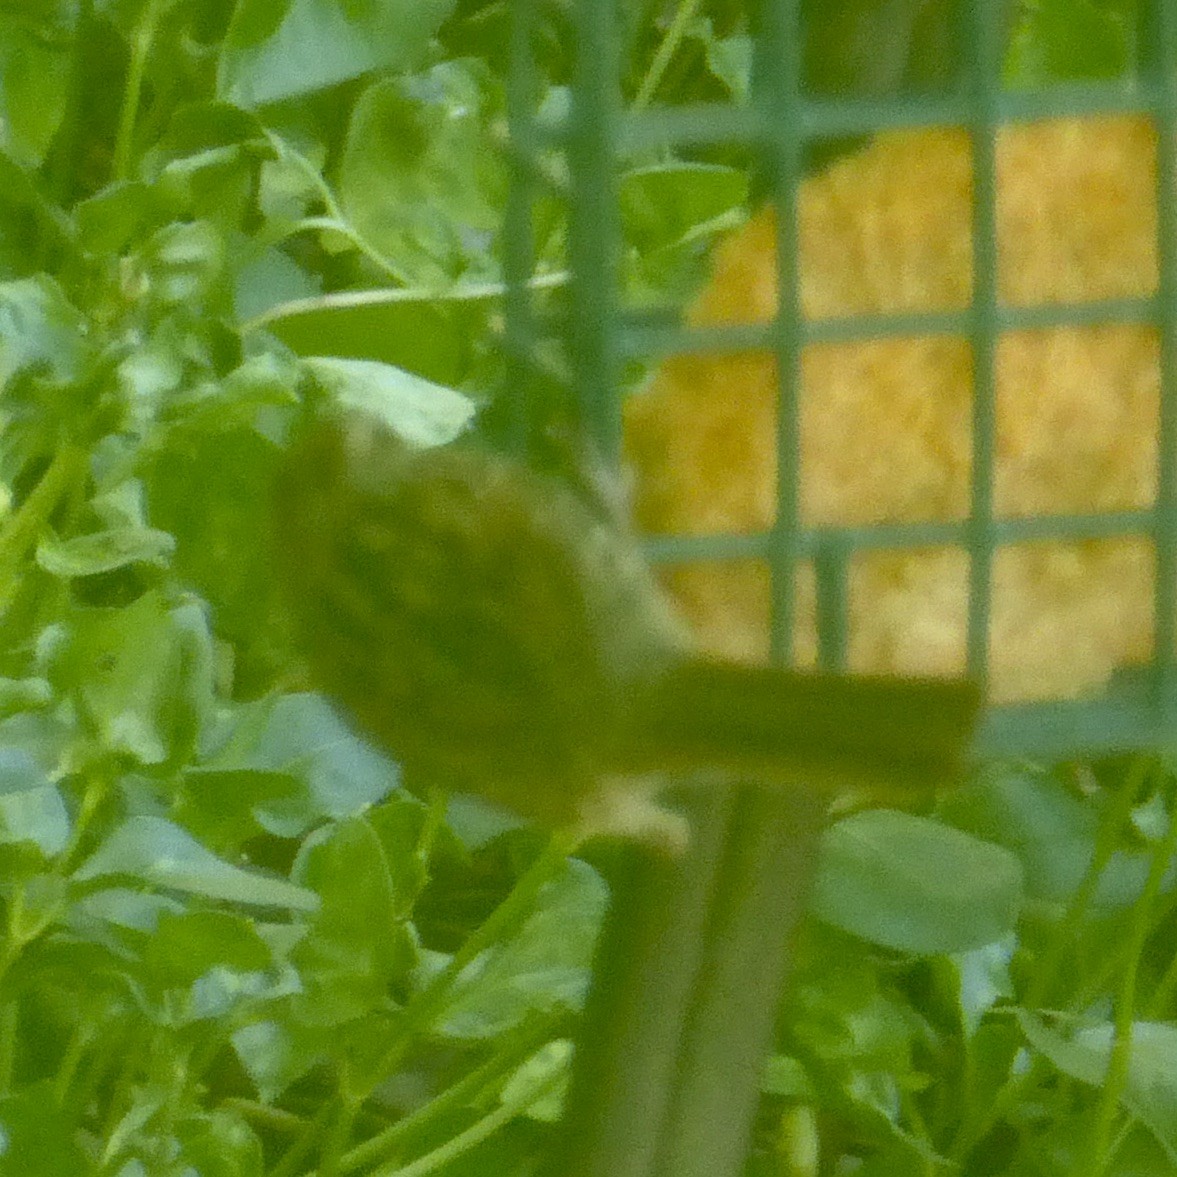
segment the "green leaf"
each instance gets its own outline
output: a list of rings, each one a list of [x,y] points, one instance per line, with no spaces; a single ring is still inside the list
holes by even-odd
[[[418,63],[434,34],[454,7],[454,0],[373,0],[361,5],[349,5],[330,0],[285,0],[276,8],[272,0],[239,0],[221,51],[218,73],[218,93],[231,103],[250,108],[316,92],[378,69],[404,70]]]
[[[9,383],[15,375],[34,369],[47,372],[56,381],[67,382],[78,378],[86,357],[84,320],[51,277],[40,276],[0,284],[0,387]]]
[[[278,31],[291,8],[293,0],[273,0],[269,3],[250,2],[236,4],[230,32],[232,39],[241,46],[250,47],[264,42]]]
[[[0,790],[0,842],[11,844],[34,843],[47,858],[56,855],[65,847],[70,837],[71,822],[62,794],[55,782],[61,760],[70,739],[69,731],[58,715],[49,710],[21,711],[0,721],[0,762],[3,766],[3,786]],[[16,680],[18,685],[23,681],[45,687],[41,680]]]
[[[1100,3],[1095,0],[1037,0],[1032,4],[1020,4],[1005,65],[1006,83],[1021,87],[1043,85],[1058,81],[1120,77],[1135,70],[1140,64],[1134,33],[1137,13],[1134,4],[1116,0]]]
[[[259,824],[272,833],[295,837],[325,818],[342,819],[382,800],[398,784],[398,772],[394,764],[351,731],[322,697],[316,694],[290,694],[240,707],[222,731],[213,737],[218,750],[187,774],[195,791],[222,774],[276,775],[294,780],[301,787],[297,793],[251,799]]]
[[[153,983],[161,989],[186,989],[210,970],[217,966],[241,972],[258,972],[272,966],[272,955],[251,920],[233,913],[208,911],[188,911],[174,914],[164,911],[144,951],[144,961]]]
[[[818,917],[868,941],[905,952],[925,954],[962,951],[995,941],[1013,930],[1022,898],[1021,868],[1016,858],[1006,851],[937,822],[896,811],[878,810],[859,813],[838,822],[826,833],[813,908]]]
[[[766,1061],[761,1082],[761,1092],[771,1095],[783,1096],[795,1101],[813,1102],[816,1094],[813,1083],[809,1078],[801,1061],[789,1055],[773,1054]]]
[[[957,996],[963,1025],[970,1036],[978,1031],[986,1014],[1002,999],[1012,999],[1016,992],[1010,973],[1010,962],[1017,941],[1012,936],[1001,942],[995,942],[957,955],[951,963],[957,976]]]
[[[163,913],[182,914],[185,910],[184,904],[173,897],[120,887],[111,887],[83,895],[73,907],[72,916],[74,924],[80,929],[90,920],[98,920],[120,929],[147,935],[153,933]]]
[[[474,416],[474,405],[467,397],[451,389],[425,380],[406,371],[370,361],[315,356],[302,362],[320,386],[347,408],[373,415],[410,445],[428,447],[446,444],[466,429]]]
[[[218,848],[237,850],[243,842],[264,832],[279,837],[298,837],[326,818],[347,818],[384,798],[398,783],[398,768],[347,728],[330,706],[317,694],[280,695],[234,708],[209,738],[210,753],[198,764],[185,770],[175,813],[194,832]]]
[[[175,546],[174,537],[167,532],[143,527],[122,527],[63,540],[47,536],[37,547],[36,558],[41,567],[52,574],[64,578],[84,577],[142,562],[166,567]]]
[[[910,1005],[893,989],[876,959],[844,934],[821,927],[814,942],[819,951],[809,973],[798,985],[790,1017],[806,1046],[827,1068],[838,1067],[849,1085],[854,1076],[886,1075],[886,1080],[879,1079],[873,1091],[863,1090],[859,1097],[874,1103],[877,1111],[886,1107],[882,1087],[909,1083],[915,1074],[913,1055],[925,1037],[920,1020],[913,1017]]]
[[[269,141],[276,151],[276,157],[264,160],[259,171],[257,199],[258,211],[272,224],[293,226],[319,206],[323,198],[323,179],[321,175],[326,155],[326,146],[319,141],[309,142],[300,139],[297,146],[272,130]]]
[[[59,854],[68,844],[71,828],[70,817],[59,789],[54,784],[0,795],[0,841],[12,843],[33,842],[47,858]]]
[[[628,240],[644,253],[673,245],[707,224],[741,209],[748,200],[748,176],[735,168],[696,163],[668,163],[632,169],[620,178],[619,199]]]
[[[424,806],[408,797],[398,795],[365,815],[327,827],[310,837],[300,851],[291,877],[318,893],[322,904],[309,933],[293,952],[310,999],[301,1006],[300,1019],[311,1024],[342,1023],[381,1008],[392,985],[403,990],[417,961],[416,941],[406,920],[424,880],[424,868],[417,849],[424,821]]]
[[[1169,1162],[1177,1166],[1177,1026],[1166,1023],[1139,1021],[1133,1023],[1131,1053],[1123,1100],[1126,1109],[1149,1128],[1168,1156]],[[1040,1018],[1026,1010],[1017,1010],[1017,1017],[1030,1043],[1062,1072],[1084,1083],[1099,1088],[1105,1080],[1112,1045],[1113,1027],[1108,1023],[1083,1028],[1068,1037],[1052,1029]]]
[[[49,783],[43,770],[24,749],[11,747],[0,746],[0,794],[10,794],[43,787]]]
[[[19,167],[7,153],[0,152],[0,274],[7,276],[27,276],[40,271],[40,259],[32,245],[39,243],[46,247],[62,244],[67,235],[68,223],[62,211],[50,202],[33,175]]]
[[[74,735],[72,728],[56,709],[42,708],[39,704],[37,710],[25,709],[0,720],[0,745],[12,749],[20,749],[38,765],[47,778],[59,770],[61,762]],[[36,683],[48,687],[41,679],[7,681],[30,682],[29,691],[38,690]]]
[[[185,770],[175,800],[173,815],[206,844],[220,853],[233,855],[241,852],[243,844],[267,832],[279,836],[293,836],[304,831],[311,821],[298,819],[310,809],[305,783],[290,774],[249,769],[233,770],[205,770],[198,767]]]
[[[975,782],[946,796],[939,805],[941,816],[955,826],[979,838],[1007,848],[1019,858],[1028,897],[1052,902],[1065,902],[1084,879],[1093,855],[1099,822],[1097,798],[1081,799],[1046,769],[998,764],[984,771]],[[1092,902],[1098,907],[1123,908],[1135,902],[1150,868],[1150,853],[1119,851],[1101,874]]]
[[[170,607],[160,593],[152,591],[125,608],[77,608],[55,642],[48,645],[49,677],[62,692],[73,695],[105,748],[129,754],[145,764],[157,764],[173,758],[187,759],[213,704],[211,640],[203,610],[193,602]]]
[[[3,719],[21,712],[43,708],[52,701],[53,695],[51,686],[45,679],[37,677],[15,679],[0,677],[0,741],[4,740]]]
[[[548,1043],[523,1063],[508,1080],[501,1093],[501,1103],[521,1109],[531,1118],[542,1122],[555,1123],[561,1119],[574,1046],[569,1039],[557,1039]]]
[[[273,156],[273,149],[259,120],[239,108],[216,102],[192,102],[176,112],[165,135],[151,154],[150,169],[154,177],[153,189],[158,199],[174,210],[174,217],[197,218],[216,226],[224,233],[235,238],[243,220],[255,216],[255,191],[258,161]]]
[[[384,942],[383,930],[393,927],[403,910],[392,879],[392,863],[378,833],[368,818],[356,817],[326,828],[310,837],[301,851],[292,876],[305,886],[318,893],[322,901],[314,932],[341,941]],[[414,846],[400,847],[402,853],[414,854]]]
[[[502,100],[499,86],[477,62],[451,60],[415,77],[378,80],[355,103],[339,173],[339,198],[348,219],[367,242],[392,264],[402,282],[442,288],[462,275],[497,279],[497,270],[477,272],[473,268],[488,261],[488,243],[500,227],[506,177],[499,124]]]
[[[319,294],[320,287],[313,274],[301,267],[284,251],[276,247],[268,247],[257,252],[235,269],[234,307],[236,316],[240,321],[254,319],[288,303],[312,299]],[[324,349],[320,346],[312,349],[317,352]]]
[[[10,909],[8,933],[14,945],[19,946],[32,942],[48,928],[59,921],[66,908],[66,882],[57,874],[41,874],[24,880],[16,891],[17,898],[10,902]]]
[[[191,303],[205,299],[214,294],[221,278],[226,259],[226,241],[215,225],[206,220],[170,223],[157,231],[147,242],[143,252],[144,262],[151,281],[151,291],[155,298],[167,305]]]
[[[332,1054],[337,1042],[332,1027],[307,1027],[287,1019],[282,1022],[271,1020],[256,1021],[235,1030],[231,1037],[233,1048],[243,1068],[257,1088],[260,1098],[267,1102],[275,1101],[288,1086]]]
[[[560,874],[542,889],[536,909],[515,938],[486,952],[464,972],[440,1022],[441,1031],[457,1038],[486,1038],[509,1031],[533,1011],[547,1012],[562,1008],[580,1009],[587,991],[592,953],[607,901],[607,888],[595,870],[583,861],[569,859]]]
[[[169,163],[163,170],[158,181],[159,188],[171,206],[231,231],[239,224],[243,216],[251,215],[253,163],[246,152],[235,146],[226,146],[205,151],[196,156]]]
[[[744,33],[725,37],[715,37],[709,21],[701,21],[697,27],[702,26],[706,29],[695,33],[704,41],[707,64],[712,74],[725,85],[733,101],[740,104],[747,102],[750,93],[754,48],[753,39]]]
[[[201,1177],[256,1177],[265,1171],[263,1147],[257,1135],[243,1119],[227,1111],[215,1110],[185,1119],[177,1128],[177,1137],[186,1163]]]
[[[26,19],[14,14],[0,14],[0,76],[2,80],[3,116],[0,120],[0,137],[16,157],[33,166],[41,164],[65,113],[69,90],[69,81],[76,8],[56,4],[59,20],[37,22],[39,26],[30,27]]]
[[[176,215],[177,210],[171,207],[157,188],[139,181],[118,181],[107,186],[79,204],[74,211],[79,234],[79,247],[95,254],[117,255],[125,251],[132,242],[158,228]]]
[[[487,320],[501,309],[503,287],[494,284],[471,287],[453,286],[442,292],[420,288],[404,290],[383,289],[354,295],[342,294],[309,299],[276,307],[250,326],[266,329],[299,356],[311,357],[326,354],[393,365],[445,386],[458,384],[467,378],[473,361],[472,344],[485,331]]]
[[[171,342],[157,339],[147,341],[123,358],[116,369],[119,389],[124,403],[129,409],[129,423],[137,424],[141,428],[149,428],[161,406],[176,396],[187,376],[183,359]]]
[[[79,867],[74,877],[80,882],[108,875],[131,875],[151,885],[247,905],[280,907],[300,911],[314,911],[319,903],[313,892],[285,881],[242,870],[223,861],[204,847],[180,827],[162,818],[137,815],[127,819],[113,830],[92,855]]]
[[[44,1080],[27,1085],[16,1093],[0,1099],[0,1177],[59,1177],[68,1174],[84,1177],[97,1171],[75,1140],[75,1117],[78,1109],[62,1108],[51,1081]]]

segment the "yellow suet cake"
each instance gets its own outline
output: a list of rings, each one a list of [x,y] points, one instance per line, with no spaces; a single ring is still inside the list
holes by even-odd
[[[942,334],[807,345],[801,358],[799,505],[803,525],[828,526],[965,518],[970,504],[973,361],[969,339]],[[1158,480],[1159,332],[1148,322],[1016,329],[1000,335],[995,353],[996,441],[993,501],[997,518],[1149,508]],[[809,321],[860,314],[966,309],[972,297],[973,148],[962,128],[891,132],[804,183],[799,196],[800,303]],[[1158,287],[1155,128],[1142,117],[1060,120],[1002,128],[996,141],[997,302],[1011,308],[1155,295]],[[634,472],[636,521],[649,533],[695,535],[760,532],[772,525],[777,497],[777,378],[774,358],[766,353],[671,357],[625,406],[626,448]],[[1145,536],[1017,543],[997,548],[992,569],[989,693],[994,702],[1075,696],[1098,688],[1118,666],[1144,662],[1153,652],[1154,551]],[[861,553],[850,566],[847,662],[854,671],[947,675],[965,671],[968,557],[962,548]],[[768,566],[743,560],[667,568],[666,581],[707,650],[755,662],[768,654]],[[760,212],[717,250],[711,279],[687,315],[693,325],[767,321],[776,310],[775,225],[771,209]],[[802,564],[797,578],[796,660],[803,667],[817,660],[814,571]]]

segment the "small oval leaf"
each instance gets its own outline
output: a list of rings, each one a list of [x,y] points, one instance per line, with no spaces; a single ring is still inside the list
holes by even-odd
[[[320,901],[313,892],[283,880],[239,869],[223,861],[174,823],[154,816],[133,816],[124,821],[77,871],[75,877],[82,881],[106,875],[131,875],[154,885],[237,903],[283,907],[304,911],[316,910]]]
[[[320,356],[302,361],[317,383],[348,408],[373,415],[411,446],[429,447],[445,444],[457,437],[469,424],[474,414],[473,402],[459,392],[388,364],[373,361]]]
[[[1013,930],[1022,898],[1022,872],[1017,858],[1006,850],[929,819],[890,810],[859,812],[835,824],[826,834],[813,909],[818,916],[833,925],[876,944],[909,953],[928,954],[965,951],[995,941]]]
[[[51,574],[65,578],[83,577],[111,571],[135,563],[150,563],[162,566],[167,564],[175,547],[175,540],[169,533],[155,529],[136,527],[123,527],[60,540],[54,538],[42,540],[38,546],[36,557],[40,566]]]

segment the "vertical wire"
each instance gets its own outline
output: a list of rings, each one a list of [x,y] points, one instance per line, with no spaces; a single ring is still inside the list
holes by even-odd
[[[1156,548],[1155,625],[1156,683],[1169,710],[1177,710],[1177,666],[1174,661],[1174,639],[1177,622],[1177,142],[1177,10],[1168,0],[1155,0],[1152,16],[1158,47],[1148,68],[1156,97],[1157,157],[1158,266],[1159,280],[1157,299],[1160,342],[1160,412],[1158,450],[1158,492],[1154,538]]]
[[[571,307],[569,327],[573,390],[583,427],[602,455],[616,461],[621,449],[621,415],[619,397],[621,319],[617,310],[619,241],[620,233],[614,149],[619,137],[620,101],[617,68],[619,45],[615,6],[610,0],[589,0],[576,4],[577,63],[567,141],[572,201],[569,218],[569,258],[571,273]]]
[[[799,299],[799,273],[797,208],[803,146],[803,101],[800,95],[801,59],[801,24],[799,0],[769,0],[761,6],[764,24],[758,44],[762,53],[755,72],[753,100],[761,120],[762,144],[772,172],[770,179],[777,211],[776,257],[778,305],[771,338],[777,358],[778,401],[776,513],[770,548],[771,606],[770,651],[774,661],[786,664],[793,662],[800,467],[799,399],[803,329]]]
[[[973,383],[971,508],[967,531],[970,552],[967,663],[969,674],[984,684],[988,678],[990,616],[995,537],[993,511],[996,417],[995,357],[997,344],[998,250],[996,214],[996,112],[1000,79],[1000,9],[996,0],[976,0],[970,7],[972,22],[970,45],[971,132],[973,176],[972,241],[973,277],[970,338],[973,358]]]
[[[813,560],[816,582],[817,616],[817,645],[819,665],[825,670],[845,672],[847,664],[849,600],[848,569],[851,554],[846,545],[829,542],[822,545],[814,554]]]

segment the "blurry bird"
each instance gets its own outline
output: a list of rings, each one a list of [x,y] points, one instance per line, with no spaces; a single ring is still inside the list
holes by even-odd
[[[970,505],[973,357],[968,338],[936,333],[807,345],[801,357],[799,502],[801,525],[815,528],[964,518]],[[994,509],[999,519],[1150,508],[1158,491],[1159,333],[1150,322],[1008,330],[997,341]],[[969,135],[961,129],[891,132],[802,185],[799,203],[800,307],[809,321],[882,312],[961,310],[972,300],[972,165]],[[997,137],[997,298],[1003,307],[1031,307],[1155,295],[1158,287],[1155,130],[1145,118],[1113,117],[1004,127]],[[634,473],[636,521],[651,533],[699,535],[763,531],[772,526],[777,498],[777,375],[771,354],[746,353],[669,358],[625,408],[627,454]],[[1142,534],[1114,538],[1025,542],[999,547],[994,558],[989,648],[992,701],[1074,696],[1102,685],[1116,667],[1148,660],[1152,652],[1153,544]],[[968,559],[962,547],[861,554],[850,567],[848,666],[858,672],[953,676],[965,670]],[[665,580],[707,651],[752,663],[768,656],[768,567],[747,561],[666,569]],[[693,325],[767,321],[776,312],[775,221],[766,208],[718,249],[711,279],[687,315]],[[803,566],[798,579],[797,656],[802,667],[816,662],[814,570]]]
[[[933,785],[959,768],[979,705],[972,684],[846,678],[735,665],[699,658],[631,538],[617,521],[559,481],[465,442],[425,449],[412,447],[370,416],[354,413],[319,419],[292,449],[279,480],[276,499],[277,568],[315,684],[345,706],[363,730],[401,762],[411,786],[472,791],[542,822],[682,844],[682,823],[649,800],[649,785],[677,773],[707,770],[830,787],[867,782],[909,788]]]

